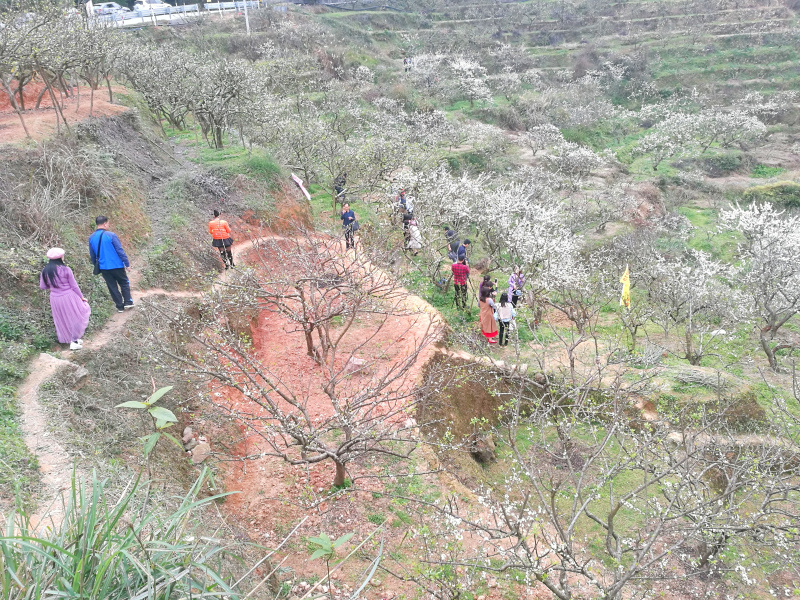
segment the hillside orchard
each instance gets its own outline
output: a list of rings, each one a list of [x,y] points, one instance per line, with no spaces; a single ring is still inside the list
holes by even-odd
[[[0,10],[0,80],[14,114],[25,125],[25,86],[41,83],[65,135],[67,98],[121,84],[142,119],[165,137],[202,138],[202,156],[221,157],[233,149],[271,157],[287,177],[294,171],[311,190],[312,232],[298,220],[269,217],[272,232],[248,258],[251,266],[190,310],[154,310],[149,338],[153,355],[209,385],[205,406],[259,438],[259,452],[244,459],[275,458],[293,466],[331,465],[332,504],[365,491],[357,485],[369,465],[382,465],[387,482],[407,477],[427,493],[396,492],[410,513],[403,536],[389,536],[380,569],[411,598],[472,599],[500,587],[511,597],[600,598],[762,598],[800,593],[800,427],[795,362],[800,341],[800,199],[790,191],[798,175],[798,83],[785,66],[732,86],[716,76],[704,53],[721,52],[720,67],[755,48],[765,53],[778,46],[792,55],[799,40],[796,3],[720,2],[608,3],[588,2],[513,2],[470,7],[454,1],[407,2],[420,12],[253,11],[251,37],[237,30],[238,20],[201,21],[183,28],[129,31],[87,24],[54,8]],[[520,269],[526,280],[509,349],[489,349],[479,334],[476,314],[453,308],[446,230],[471,243],[471,277],[497,276],[501,293],[512,270]],[[283,334],[303,336],[305,378],[269,362],[250,333],[249,319],[281,319]],[[418,254],[406,253],[397,194],[404,187],[423,243]],[[338,215],[346,201],[362,221],[357,249],[344,255]],[[449,484],[422,479],[422,451],[437,456]],[[746,191],[757,165],[786,193]],[[471,415],[474,386],[487,393],[488,413]],[[412,293],[439,308],[439,316],[407,308]],[[467,356],[428,364],[435,344]],[[495,448],[481,467],[472,461],[478,440]],[[620,278],[630,269],[630,305],[620,301]],[[678,68],[688,57],[702,63],[700,78]],[[0,206],[3,222],[20,215]],[[378,359],[358,362],[368,348]],[[393,497],[388,486],[371,497]]]

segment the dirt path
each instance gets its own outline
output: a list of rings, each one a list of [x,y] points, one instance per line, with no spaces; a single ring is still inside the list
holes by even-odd
[[[62,499],[64,491],[69,490],[74,461],[62,444],[48,431],[47,414],[39,399],[39,387],[63,368],[83,369],[68,360],[75,352],[67,350],[61,352],[63,359],[42,352],[30,365],[30,374],[18,388],[17,395],[21,411],[21,428],[26,445],[39,461],[43,490],[39,497],[50,500],[47,506],[43,506],[34,518],[34,524],[46,521],[50,525],[58,524],[62,515]],[[136,308],[122,313],[115,313],[97,333],[85,339],[82,352],[99,350],[117,338],[135,312]],[[135,268],[128,271],[135,304],[146,298],[160,295],[176,298],[199,298],[202,292],[168,291],[158,288],[139,290],[140,271]],[[232,253],[237,262],[243,253],[257,247],[259,241],[280,236],[269,236],[241,242],[233,246]],[[436,312],[423,299],[409,296],[414,306]],[[231,271],[224,271],[218,277],[215,286],[226,282]]]
[[[93,102],[90,102],[90,89],[80,88],[80,97],[75,88],[75,95],[64,99],[63,113],[69,125],[73,126],[90,118],[116,115],[129,110],[127,106],[110,102],[108,93],[105,88],[95,91]],[[38,110],[34,108],[39,92],[44,88],[40,81],[27,84],[25,91],[26,110],[21,113],[32,139],[41,140],[50,138],[57,132],[56,113],[53,109],[51,99],[46,93]],[[22,143],[27,137],[18,114],[12,110],[8,102],[7,97],[4,93],[0,99],[0,136],[5,144]],[[112,86],[113,94],[125,93],[126,89],[121,86]]]
[[[36,456],[40,466],[41,481],[43,488],[40,497],[48,500],[48,505],[40,507],[32,519],[34,525],[45,524],[55,527],[63,516],[64,492],[69,489],[73,468],[73,459],[62,445],[48,429],[47,414],[39,399],[39,387],[63,368],[74,368],[82,378],[86,370],[68,360],[75,352],[66,350],[61,353],[66,359],[61,359],[43,352],[30,364],[30,374],[18,388],[17,395],[21,412],[21,428],[24,440],[31,453]],[[81,352],[99,350],[118,336],[123,330],[127,322],[135,313],[135,309],[122,313],[115,313],[96,334],[86,339]],[[136,290],[141,275],[138,270],[130,270],[129,275],[135,303],[145,298],[160,295],[176,298],[189,298],[200,297],[201,292],[171,292],[159,288]],[[233,251],[235,255],[246,249],[242,243],[238,249]]]

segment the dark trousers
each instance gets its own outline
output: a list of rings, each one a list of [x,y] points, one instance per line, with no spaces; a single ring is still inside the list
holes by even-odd
[[[233,260],[233,258],[230,245],[227,247],[220,247],[218,248],[221,257],[226,269],[230,266],[231,267],[235,266]]]
[[[512,306],[515,308],[519,299],[522,296],[515,293],[513,293],[510,298]]]
[[[344,231],[346,243],[346,248],[354,248],[354,234],[352,226],[348,225],[344,227]]]
[[[508,346],[508,339],[509,329],[511,322],[506,323],[502,321],[498,321],[499,337],[499,345],[504,346]]]
[[[455,302],[457,309],[466,309],[467,297],[467,284],[454,284],[455,296]]]
[[[130,285],[125,268],[118,268],[109,270],[102,270],[101,274],[105,281],[112,299],[118,310],[122,310],[125,304],[132,304],[133,302],[130,289]]]

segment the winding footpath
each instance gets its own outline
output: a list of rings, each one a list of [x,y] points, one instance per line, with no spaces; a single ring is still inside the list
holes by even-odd
[[[30,363],[30,373],[18,388],[17,397],[20,410],[20,425],[24,441],[31,453],[36,456],[40,467],[41,483],[40,498],[48,500],[49,504],[40,506],[38,512],[31,518],[34,526],[44,525],[54,527],[61,521],[65,499],[64,492],[70,489],[73,470],[73,460],[56,436],[49,431],[46,411],[39,400],[39,390],[41,385],[63,369],[71,369],[73,380],[77,382],[89,375],[84,368],[70,361],[73,351],[61,351],[62,359],[47,353],[42,353]],[[135,313],[135,309],[122,313],[114,313],[100,330],[84,341],[82,352],[99,350],[118,337],[124,329],[127,322]],[[137,304],[148,297],[163,296],[175,298],[200,298],[203,292],[169,291],[158,288],[137,290],[140,277],[139,271],[133,268],[129,274],[134,300]],[[233,254],[235,258],[255,245],[252,241],[245,241],[233,246]],[[218,276],[216,283],[223,283],[227,280],[228,270]]]
[[[42,353],[30,363],[30,373],[18,388],[17,395],[21,413],[21,428],[24,440],[31,453],[36,456],[40,466],[41,483],[40,498],[47,500],[32,517],[32,524],[36,527],[42,526],[55,528],[62,520],[66,493],[70,488],[74,468],[79,476],[85,477],[64,446],[49,429],[47,413],[39,398],[39,387],[63,369],[71,371],[70,377],[78,384],[89,374],[84,368],[68,360],[74,352],[64,349],[60,358],[47,353]],[[97,351],[118,338],[137,309],[120,313],[114,313],[100,330],[85,339],[81,352]],[[134,267],[129,274],[134,300],[137,304],[148,297],[163,296],[174,298],[200,298],[204,292],[167,291],[159,288],[138,290],[140,274]],[[433,315],[434,320],[444,321],[436,309],[420,297],[407,293],[407,308]],[[241,254],[258,247],[260,242],[283,237],[275,235],[255,238],[235,244],[232,251],[237,263]],[[212,289],[227,281],[230,271],[223,271],[217,278]],[[458,358],[480,360],[465,353],[459,353]]]

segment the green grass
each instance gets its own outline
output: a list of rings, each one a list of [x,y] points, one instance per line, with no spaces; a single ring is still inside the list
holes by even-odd
[[[368,514],[367,520],[371,523],[376,525],[380,525],[384,523],[386,519],[385,515],[378,513]]]
[[[717,222],[717,210],[710,208],[699,208],[687,206],[679,207],[678,212],[687,218],[694,227],[688,243],[689,247],[709,253],[716,259],[729,263],[733,262],[737,243],[736,235],[732,232],[718,232],[716,228]]]
[[[56,597],[80,598],[86,600],[120,600],[136,597],[170,597],[217,598],[221,595],[240,597],[227,569],[234,558],[224,543],[204,535],[193,535],[202,506],[213,502],[217,496],[199,499],[209,473],[206,469],[174,512],[164,516],[160,502],[142,505],[144,482],[138,481],[128,487],[120,499],[106,488],[108,482],[95,479],[85,486],[73,480],[72,492],[68,494],[63,520],[57,525],[39,531],[33,527],[30,514],[24,511],[9,516],[5,537],[0,537],[0,552],[4,569],[0,579],[0,595],[4,598],[27,598],[34,600]]]
[[[786,172],[786,169],[781,167],[772,167],[761,164],[754,166],[751,172],[750,176],[753,178],[769,178],[776,177]]]
[[[10,386],[0,386],[0,487],[9,492],[13,492],[27,504],[33,489],[38,481],[38,462],[36,458],[28,449],[23,440],[18,421],[19,411],[14,388]]]

